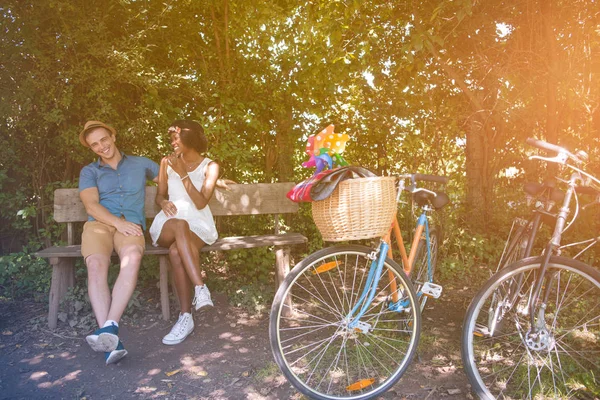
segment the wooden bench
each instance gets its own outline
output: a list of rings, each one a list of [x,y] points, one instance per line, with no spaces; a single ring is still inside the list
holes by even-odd
[[[217,189],[209,205],[214,216],[230,216],[268,214],[274,214],[274,234],[239,237],[220,238],[213,244],[202,248],[202,252],[253,248],[257,247],[274,246],[276,261],[276,283],[278,287],[289,270],[290,245],[306,243],[307,238],[298,233],[279,233],[279,214],[298,212],[298,204],[287,199],[286,193],[293,187],[294,183],[274,183],[272,184],[232,184],[229,191]],[[56,328],[60,303],[69,288],[75,284],[74,261],[81,256],[80,245],[74,245],[74,224],[87,221],[88,216],[79,196],[78,189],[57,189],[54,193],[54,218],[56,222],[67,224],[67,246],[54,246],[35,253],[37,257],[48,258],[53,269],[49,300],[48,326],[52,329]],[[158,256],[160,268],[160,287],[162,315],[166,321],[170,318],[168,290],[168,249],[147,244],[145,254]],[[161,209],[154,204],[157,187],[147,186],[145,197],[145,216],[152,219]]]

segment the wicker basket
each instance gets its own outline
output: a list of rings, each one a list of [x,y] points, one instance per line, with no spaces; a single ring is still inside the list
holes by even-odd
[[[370,177],[345,180],[341,182],[331,196],[324,200],[312,202],[312,213],[314,221],[322,235],[324,241],[340,241],[364,239],[384,236],[390,228],[396,211],[396,196],[395,177]]]

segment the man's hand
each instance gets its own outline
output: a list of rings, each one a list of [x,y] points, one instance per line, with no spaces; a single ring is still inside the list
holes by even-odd
[[[163,211],[167,217],[171,217],[175,216],[177,212],[177,208],[174,203],[168,200],[164,200],[161,204],[161,207]]]
[[[117,230],[121,233],[126,236],[143,236],[143,232],[140,226],[134,223],[121,219],[119,219],[115,226]]]

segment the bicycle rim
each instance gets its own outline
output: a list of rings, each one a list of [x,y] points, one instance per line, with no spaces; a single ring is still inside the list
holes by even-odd
[[[386,259],[381,278],[376,288],[375,297],[360,320],[361,324],[353,328],[348,326],[350,309],[356,305],[365,286],[371,261],[367,256],[373,251],[367,246],[337,246],[319,251],[310,256],[295,267],[286,278],[277,293],[271,310],[270,331],[271,345],[276,362],[290,382],[305,395],[318,399],[366,399],[375,397],[390,388],[405,372],[417,348],[420,330],[420,313],[415,310],[416,296],[401,267],[391,259]],[[400,311],[391,311],[390,306],[394,301],[394,295],[405,307]],[[396,291],[392,290],[391,281],[396,281]],[[396,279],[389,280],[388,273]]]
[[[495,274],[478,293],[469,307],[464,325],[462,343],[462,353],[465,370],[477,395],[485,399],[554,399],[593,398],[600,395],[600,273],[589,266],[575,260],[552,256],[548,265],[544,289],[548,296],[545,310],[536,309],[538,334],[532,335],[529,313],[529,305],[533,284],[541,262],[541,258],[529,258],[516,263]],[[490,314],[495,316],[493,329],[489,326]]]

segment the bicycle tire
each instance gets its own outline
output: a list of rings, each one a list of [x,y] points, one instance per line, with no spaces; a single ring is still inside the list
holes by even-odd
[[[271,309],[269,331],[271,348],[276,362],[287,379],[303,394],[313,399],[368,399],[376,397],[394,385],[406,371],[417,349],[420,331],[420,314],[417,310],[417,298],[410,282],[399,265],[389,258],[385,258],[384,269],[374,297],[361,321],[370,325],[366,331],[347,328],[348,310],[356,303],[364,286],[371,261],[368,256],[373,252],[373,248],[357,245],[342,245],[319,250],[300,262],[286,277],[277,292]],[[407,309],[401,312],[389,311],[389,306],[392,301],[389,281],[386,270],[392,273],[398,288],[395,293],[407,302]]]
[[[464,367],[474,393],[482,399],[549,398],[593,398],[600,395],[600,291],[600,272],[591,267],[576,260],[562,257],[551,257],[546,270],[544,291],[548,296],[545,309],[536,309],[539,322],[542,310],[546,318],[544,326],[535,337],[530,335],[529,299],[542,261],[542,257],[532,257],[517,262],[501,270],[490,278],[474,298],[468,308],[463,328],[461,353]],[[514,286],[514,281],[520,281],[519,296],[510,301],[511,296],[505,296],[506,301],[498,303],[502,308],[501,317],[495,331],[486,333],[484,325],[489,318],[488,300],[501,295],[502,287]]]
[[[431,265],[431,273],[428,277],[427,245],[427,241],[425,237],[421,237],[419,241],[414,261],[412,266],[410,275],[413,286],[419,298],[420,308],[422,313],[429,297],[424,295],[418,295],[422,287],[425,282],[434,282],[435,271],[437,262],[439,244],[440,242],[440,236],[438,232],[435,228],[431,228],[429,233],[430,241]]]

